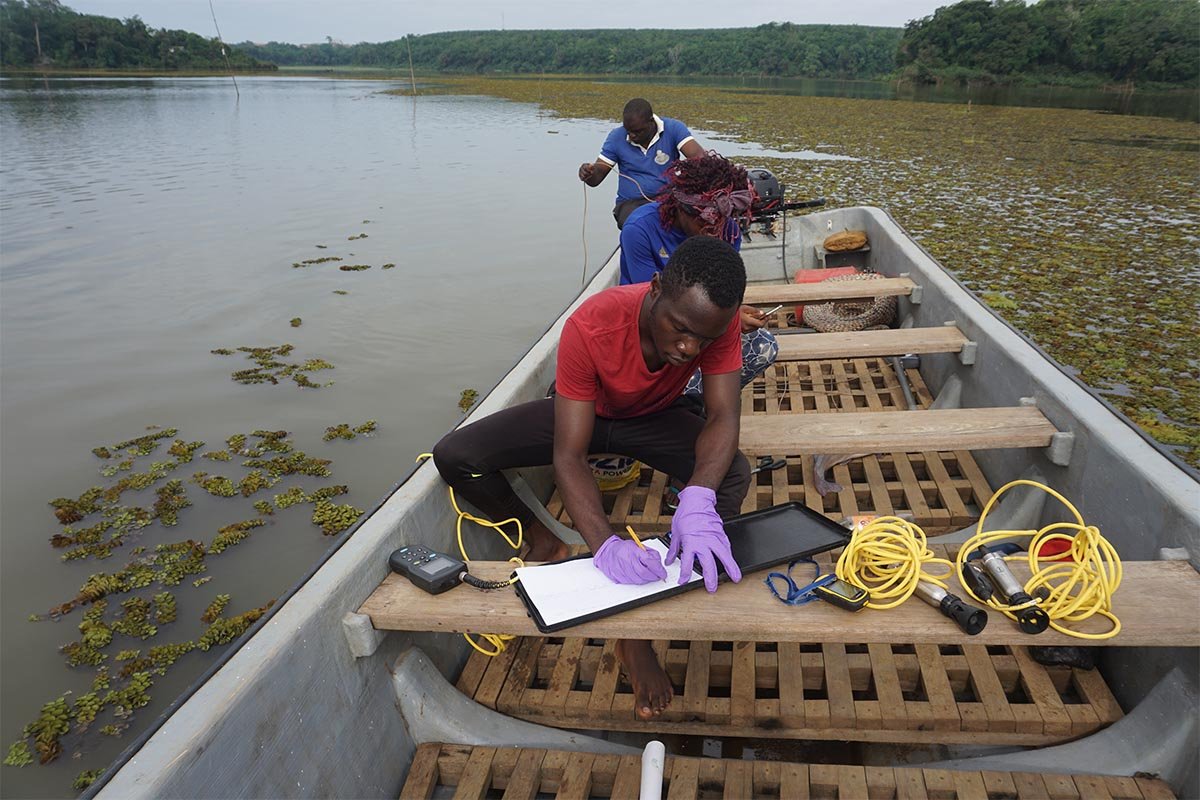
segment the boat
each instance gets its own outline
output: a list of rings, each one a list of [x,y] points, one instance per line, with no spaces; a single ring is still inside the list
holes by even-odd
[[[788,218],[780,235],[755,233],[743,248],[752,294],[765,303],[790,286],[792,270],[820,268],[832,260],[820,244],[831,231],[863,230],[871,244],[862,258],[898,299],[900,325],[851,355],[827,334],[779,333],[783,349],[799,347],[812,383],[783,389],[769,380],[747,388],[746,414],[783,420],[782,407],[843,394],[840,401],[887,416],[926,413],[967,427],[871,427],[882,441],[847,448],[917,453],[910,459],[869,456],[875,467],[840,466],[834,473],[843,489],[823,499],[789,482],[786,469],[759,476],[750,501],[763,505],[798,491],[828,514],[855,500],[920,506],[936,542],[963,541],[987,491],[1020,477],[1038,478],[1066,496],[1117,548],[1128,572],[1120,593],[1151,592],[1139,617],[1126,619],[1116,645],[1097,650],[1113,724],[1062,717],[1060,729],[1027,736],[1020,717],[996,734],[999,744],[980,744],[967,733],[1005,700],[983,697],[946,731],[914,729],[889,745],[880,741],[882,694],[875,698],[874,727],[864,728],[854,764],[925,768],[923,781],[990,780],[1007,773],[1101,775],[1097,786],[1080,777],[1071,791],[1117,796],[1200,795],[1196,611],[1200,606],[1200,483],[1197,475],[981,302],[881,209],[855,206]],[[647,731],[603,732],[576,716],[555,727],[489,709],[476,688],[487,665],[448,624],[431,619],[419,631],[383,630],[363,608],[389,576],[388,554],[408,543],[452,553],[456,516],[433,464],[419,465],[287,596],[113,765],[85,795],[106,798],[171,797],[395,797],[420,768],[425,793],[438,789],[437,765],[458,764],[457,780],[465,781],[481,748],[540,748],[539,753],[586,753],[586,764],[627,764],[655,734]],[[470,413],[467,422],[512,404],[542,397],[554,376],[556,343],[564,321],[585,298],[617,282],[618,254],[614,253],[580,294]],[[1001,502],[996,522],[1035,527],[1058,513],[1052,505],[1024,496]],[[563,524],[549,469],[523,471],[518,489],[548,505],[547,518]],[[623,513],[661,516],[652,482],[629,487]],[[913,599],[914,613],[929,614],[911,631],[927,643],[954,632],[947,622]],[[472,534],[472,556],[500,560],[510,555],[497,538],[481,531]],[[898,793],[874,789],[881,773],[836,772],[877,797]],[[817,645],[814,656],[866,659],[853,645]],[[634,786],[623,771],[578,793]],[[562,755],[557,780],[561,790],[580,761]],[[849,391],[826,366],[841,363],[858,383]],[[897,405],[903,375],[921,411]],[[777,777],[773,796],[787,796],[787,770],[760,768]],[[1133,582],[1142,573],[1171,577],[1159,587]],[[849,424],[866,424],[872,413],[832,415]],[[954,436],[999,437],[972,449]],[[485,797],[490,767],[486,763],[474,789]],[[785,452],[797,476],[804,477],[802,459]],[[915,356],[888,374],[889,357]],[[463,692],[465,670],[474,670],[475,689]],[[526,761],[513,751],[505,774]],[[963,651],[986,660],[996,648]],[[714,775],[701,763],[693,775]],[[726,783],[725,797],[741,794]],[[992,621],[998,636],[1005,620]],[[926,472],[907,476],[914,464]]]

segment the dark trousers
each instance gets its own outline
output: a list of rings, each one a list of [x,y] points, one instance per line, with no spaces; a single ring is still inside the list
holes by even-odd
[[[652,201],[642,197],[618,202],[614,207],[613,214],[619,230],[623,228],[624,223],[634,210]]]
[[[433,448],[433,460],[445,481],[464,498],[494,521],[517,517],[524,527],[534,522],[535,514],[521,502],[500,470],[553,464],[554,398],[547,398],[507,408],[448,434]],[[695,468],[695,443],[706,421],[691,411],[685,398],[662,412],[639,417],[618,420],[596,417],[588,454],[609,453],[631,457],[686,483]],[[750,483],[750,465],[740,450],[735,456],[717,492],[716,510],[725,519],[738,514]]]

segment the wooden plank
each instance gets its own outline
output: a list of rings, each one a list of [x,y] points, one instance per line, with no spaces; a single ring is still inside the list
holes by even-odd
[[[958,328],[953,326],[940,327],[801,334],[778,337],[779,350],[776,362],[828,359],[849,359],[873,356],[895,356],[907,354],[954,353],[961,351],[968,340]]]
[[[808,766],[804,764],[786,763],[781,766],[779,798],[791,798],[795,800],[810,800],[810,786]]]
[[[1036,407],[1005,407],[996,408],[889,411],[861,414],[835,413],[809,413],[798,415],[760,415],[741,419],[739,446],[748,454],[783,453],[787,455],[870,453],[874,452],[1041,447],[1046,447],[1057,430]]]
[[[1012,773],[1012,777],[1017,790],[1019,800],[1049,800],[1050,795],[1046,786],[1040,775],[1035,773]]]
[[[885,644],[873,643],[867,645],[871,663],[872,678],[880,710],[880,721],[882,728],[890,730],[905,730],[908,726],[908,720],[905,708],[905,702],[896,669],[891,647]]]
[[[1112,800],[1105,778],[1097,775],[1075,775],[1073,779],[1081,797],[1090,800]]]
[[[631,798],[638,797],[640,792],[641,770],[641,761],[640,756],[628,755],[620,758],[610,797],[614,800],[621,798]]]
[[[499,694],[506,684],[508,673],[517,653],[519,642],[513,641],[498,656],[488,657],[478,654],[486,663],[486,668],[482,679],[473,696],[476,701],[490,708],[496,708]]]
[[[897,791],[896,796],[897,800],[927,800],[929,796],[925,782],[923,770],[915,768],[900,768],[895,770]]]
[[[586,640],[578,637],[573,637],[565,640],[556,662],[548,685],[542,701],[543,705],[548,708],[561,708],[565,707],[568,696],[578,677],[579,671],[579,661]]]
[[[988,793],[981,774],[974,771],[957,770],[953,772],[953,777],[957,800],[988,800]]]
[[[778,304],[804,304],[867,297],[906,296],[910,294],[915,285],[909,278],[895,277],[891,278],[879,278],[868,281],[827,281],[805,284],[788,283],[770,284],[751,284],[746,287],[743,302],[748,305],[771,306]]]
[[[725,768],[723,796],[724,800],[744,800],[753,797],[753,763],[748,761],[728,761]]]
[[[897,794],[896,777],[895,770],[889,767],[881,767],[867,766],[864,768],[866,779],[868,800],[893,800]]]
[[[668,794],[668,800],[696,800],[698,793],[699,769],[700,759],[676,757],[671,760],[670,780]]]
[[[1104,778],[1108,791],[1115,800],[1143,800],[1143,795],[1135,779],[1131,777],[1115,776],[1106,776]]]
[[[437,744],[423,744],[418,747],[400,795],[400,800],[429,800],[437,787],[439,780],[438,757],[441,745]]]
[[[591,770],[595,756],[590,753],[573,753],[569,759],[556,795],[556,800],[587,800],[590,796],[592,783]]]
[[[955,800],[957,793],[954,782],[954,775],[952,771],[941,769],[923,769],[925,783],[930,800]]]
[[[489,664],[493,659],[473,649],[455,685],[458,691],[472,697],[477,691]]]
[[[1080,794],[1076,785],[1069,775],[1048,773],[1040,775],[1045,784],[1051,800],[1089,800]]]
[[[996,800],[1016,799],[1018,795],[1017,789],[1011,773],[992,771],[982,771],[980,774],[988,796]]]
[[[516,648],[509,648],[517,651],[505,682],[496,701],[496,709],[504,713],[510,713],[521,706],[524,692],[531,686],[536,676],[538,657],[545,644],[545,639],[538,637],[526,637],[520,640]]]
[[[746,725],[753,724],[755,717],[755,643],[739,641],[733,643],[733,665],[730,694],[730,720],[732,725]]]
[[[1158,779],[1138,777],[1134,778],[1145,800],[1174,800],[1175,796],[1166,783]]]
[[[951,644],[1028,644],[1028,637],[1014,625],[993,625],[971,638],[952,625],[930,625],[929,607],[913,601],[886,612],[867,611],[852,615],[828,604],[812,603],[801,614],[772,597],[757,578],[749,577],[738,584],[723,583],[715,597],[697,590],[572,628],[569,635],[593,638],[667,638],[708,641],[881,642]],[[368,615],[377,629],[446,632],[497,632],[542,637],[513,591],[481,592],[463,585],[438,595],[427,594],[399,575],[389,575],[358,611]],[[1200,646],[1200,614],[1161,614],[1162,607],[1189,608],[1200,594],[1200,576],[1187,562],[1124,562],[1122,586],[1113,599],[1113,609],[1124,625],[1117,637],[1094,641],[1094,646]],[[473,561],[471,573],[485,580],[502,579],[512,571],[509,563]],[[1049,629],[1038,636],[1038,645],[1077,645],[1079,640]],[[1094,618],[1075,626],[1082,631],[1102,631],[1108,628],[1107,620]],[[1093,688],[1084,675],[1076,679],[1084,692]],[[962,597],[965,591],[952,578],[951,589]],[[878,418],[886,413],[858,415]]]
[[[929,703],[934,730],[958,730],[960,726],[960,718],[955,701],[937,645],[929,644],[917,644],[915,648],[921,673],[921,678]],[[926,775],[928,786],[928,771]]]
[[[1035,662],[1026,647],[1012,647],[1011,652],[1016,659],[1020,672],[1020,679],[1025,691],[1036,707],[1042,722],[1042,732],[1049,734],[1057,734],[1068,735],[1072,733],[1071,719],[1045,667]]]
[[[685,716],[691,719],[702,720],[706,719],[709,690],[711,642],[705,641],[690,641],[689,646],[689,656],[684,685],[683,708]]]
[[[984,645],[965,645],[962,649],[970,669],[970,681],[976,696],[982,704],[988,719],[988,729],[999,731],[1015,731],[1015,721],[1004,691]]]
[[[505,788],[502,800],[535,800],[538,793],[541,781],[541,766],[547,751],[540,749],[522,749]]]
[[[799,643],[782,642],[777,644],[777,684],[779,696],[781,723],[786,727],[802,729],[805,725],[804,676]]]
[[[1086,670],[1072,667],[1071,675],[1073,684],[1080,695],[1095,711],[1101,724],[1108,725],[1122,718],[1123,712],[1104,679],[1097,670]],[[1181,646],[1186,646],[1187,642],[1173,642]],[[1175,607],[1164,603],[1161,608]],[[1125,618],[1118,613],[1118,617],[1125,623]],[[1163,644],[1172,644],[1172,642],[1163,642]]]
[[[620,675],[620,664],[615,651],[616,640],[610,639],[605,642],[596,675],[593,681],[593,689],[590,694],[588,707],[590,712],[607,712],[612,708],[615,694]]]
[[[474,747],[460,777],[454,793],[455,800],[483,800],[487,795],[492,779],[492,764],[496,751],[494,747]]]
[[[830,710],[830,727],[853,728],[856,722],[855,707],[846,657],[845,645],[840,643],[824,643],[822,647],[824,666],[826,691]]]

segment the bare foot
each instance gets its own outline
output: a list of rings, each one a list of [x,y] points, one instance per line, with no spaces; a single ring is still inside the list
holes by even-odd
[[[525,538],[529,546],[522,558],[528,562],[543,562],[560,560],[567,557],[568,553],[567,545],[550,531],[544,524],[539,521],[529,526],[525,531]]]
[[[673,688],[667,675],[660,664],[650,642],[645,640],[619,640],[616,645],[616,654],[625,671],[634,690],[635,700],[635,712],[640,719],[649,720],[659,715],[667,708],[673,697]]]

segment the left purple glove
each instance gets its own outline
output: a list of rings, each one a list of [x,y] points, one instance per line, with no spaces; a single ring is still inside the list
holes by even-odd
[[[706,589],[710,594],[717,590],[718,574],[715,558],[719,560],[734,583],[741,581],[741,571],[733,557],[730,544],[715,508],[716,496],[714,490],[699,486],[689,486],[679,492],[679,505],[672,518],[671,543],[665,563],[670,566],[682,553],[679,585],[685,584],[690,577],[695,559],[699,560]]]

